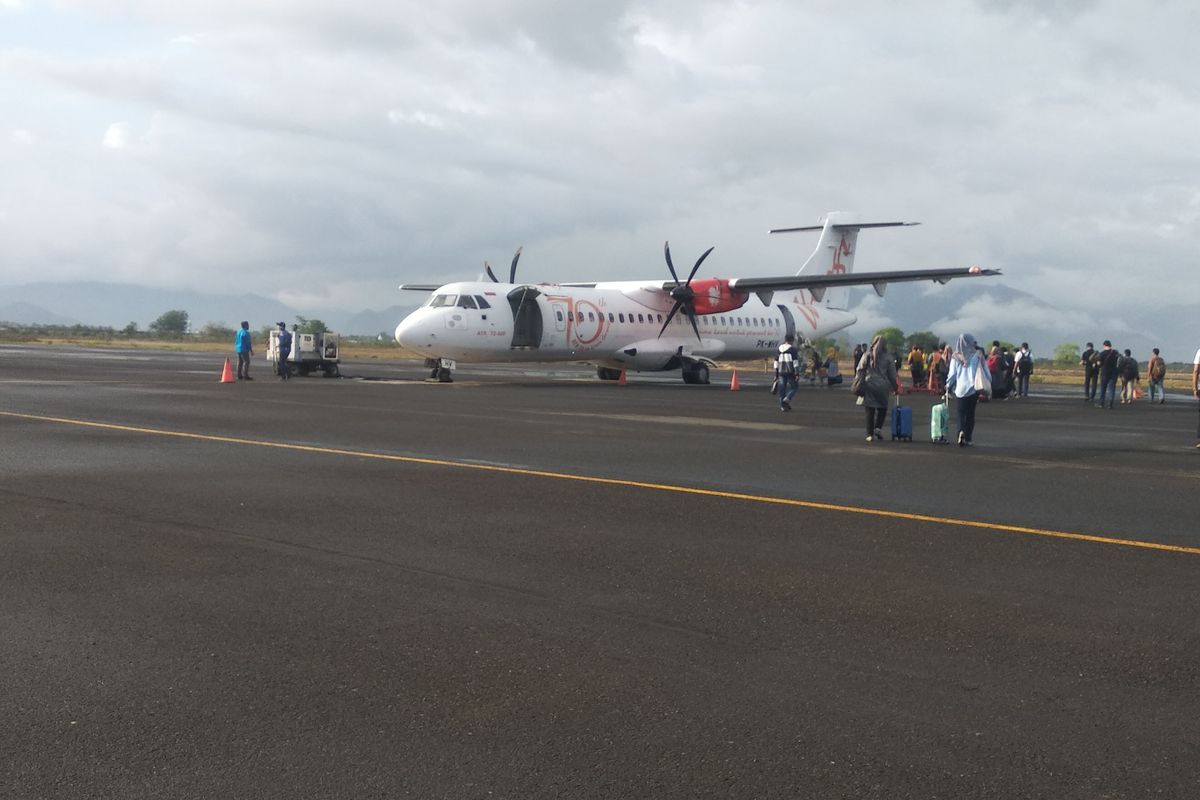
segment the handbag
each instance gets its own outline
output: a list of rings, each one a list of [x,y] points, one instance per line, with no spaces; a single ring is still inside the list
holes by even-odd
[[[779,379],[780,378],[776,377],[770,386],[770,394],[775,395],[778,393],[779,385]]]
[[[977,364],[977,368],[975,373],[974,386],[977,393],[990,394],[992,387],[990,374],[986,368],[981,364]]]
[[[866,370],[864,368],[857,370],[850,386],[850,390],[855,396],[862,397],[865,393]]]

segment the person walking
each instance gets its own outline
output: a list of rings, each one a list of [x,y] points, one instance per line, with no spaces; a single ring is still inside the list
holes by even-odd
[[[1200,349],[1198,349],[1194,358],[1194,362],[1192,376],[1192,394],[1200,402]],[[1198,423],[1197,437],[1198,441],[1196,448],[1200,449],[1200,423]]]
[[[1160,353],[1159,348],[1152,348],[1152,355],[1149,360],[1147,369],[1148,379],[1148,398],[1151,404],[1155,402],[1156,392],[1159,398],[1158,403],[1161,404],[1165,403],[1165,395],[1164,384],[1166,364]]]
[[[911,349],[907,357],[907,363],[909,367],[912,386],[914,390],[921,386],[924,381],[924,352],[918,344],[913,344]]]
[[[1092,342],[1088,342],[1080,358],[1080,364],[1084,369],[1084,396],[1085,402],[1094,403],[1097,390],[1099,371],[1098,354]]]
[[[1113,348],[1110,340],[1104,340],[1101,351],[1096,355],[1099,375],[1099,401],[1096,407],[1105,408],[1105,399],[1107,394],[1108,402],[1107,408],[1113,409],[1115,403],[1116,391],[1118,352]]]
[[[1131,351],[1128,347],[1118,359],[1118,370],[1121,382],[1121,404],[1132,404],[1135,398],[1137,385],[1140,380],[1140,374],[1137,359],[1132,356]]]
[[[883,439],[882,429],[890,402],[890,395],[896,392],[897,382],[897,374],[895,360],[887,350],[886,341],[883,337],[876,335],[856,366],[856,373],[862,373],[862,397],[866,422],[866,442]]]
[[[240,327],[235,336],[235,350],[238,359],[237,374],[237,380],[253,380],[249,373],[251,358],[253,354],[252,336],[249,330],[249,321],[241,321]]]
[[[953,350],[949,363],[949,372],[947,378],[948,391],[956,400],[957,421],[959,430],[958,443],[960,447],[973,445],[973,433],[975,426],[976,409],[980,394],[987,380],[986,376],[988,372],[982,352],[978,347],[974,336],[965,332],[959,338]]]
[[[292,344],[292,334],[288,331],[285,323],[281,321],[278,324],[279,329],[276,347],[276,354],[278,373],[281,380],[288,380],[290,377],[290,367],[288,361],[291,354]]]
[[[1016,378],[1016,396],[1023,399],[1028,397],[1029,378],[1033,370],[1033,362],[1031,353],[1027,342],[1023,342],[1014,355],[1013,372]]]
[[[775,363],[775,376],[777,384],[780,412],[787,412],[792,410],[791,402],[798,388],[799,368],[799,353],[794,344],[794,335],[787,334],[783,343],[779,345],[777,357]]]

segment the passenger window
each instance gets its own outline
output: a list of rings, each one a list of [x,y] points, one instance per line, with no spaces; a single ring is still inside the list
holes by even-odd
[[[593,312],[588,312],[588,321],[590,322],[594,322],[595,320],[595,316]]]
[[[618,313],[618,318],[621,323],[625,323],[625,315],[622,313]]]
[[[464,295],[459,298],[458,307],[466,309],[475,309],[476,305],[472,296]]]
[[[560,322],[564,320],[563,314],[561,310],[555,311],[556,315],[556,320]]]
[[[608,321],[612,324],[615,320],[614,316],[612,312],[608,312]]]
[[[577,310],[576,315],[576,322],[581,324],[584,320],[583,312]]]
[[[638,321],[641,323],[645,321],[644,316],[643,314],[639,313],[638,316]]]
[[[476,301],[479,309],[489,309],[490,305],[484,297],[480,296],[475,296]]]

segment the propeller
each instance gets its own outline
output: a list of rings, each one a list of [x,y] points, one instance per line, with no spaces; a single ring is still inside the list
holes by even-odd
[[[671,298],[676,301],[658,335],[660,339],[676,314],[681,308],[689,320],[698,340],[702,340],[697,324],[694,303],[695,294],[690,285],[701,265],[714,248],[710,247],[698,258],[685,283],[681,283],[673,265],[669,248],[669,242],[664,242],[664,254],[669,271],[676,284],[669,292]]]
[[[523,250],[523,246],[518,248],[511,262],[510,271],[509,282],[515,284],[516,267]],[[492,269],[489,262],[485,260],[485,272],[492,281],[498,283],[498,279]]]

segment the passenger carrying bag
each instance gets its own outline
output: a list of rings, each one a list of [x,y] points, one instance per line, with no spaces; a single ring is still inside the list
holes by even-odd
[[[862,397],[865,393],[865,388],[866,370],[865,368],[857,370],[850,386],[850,390],[855,396]]]

